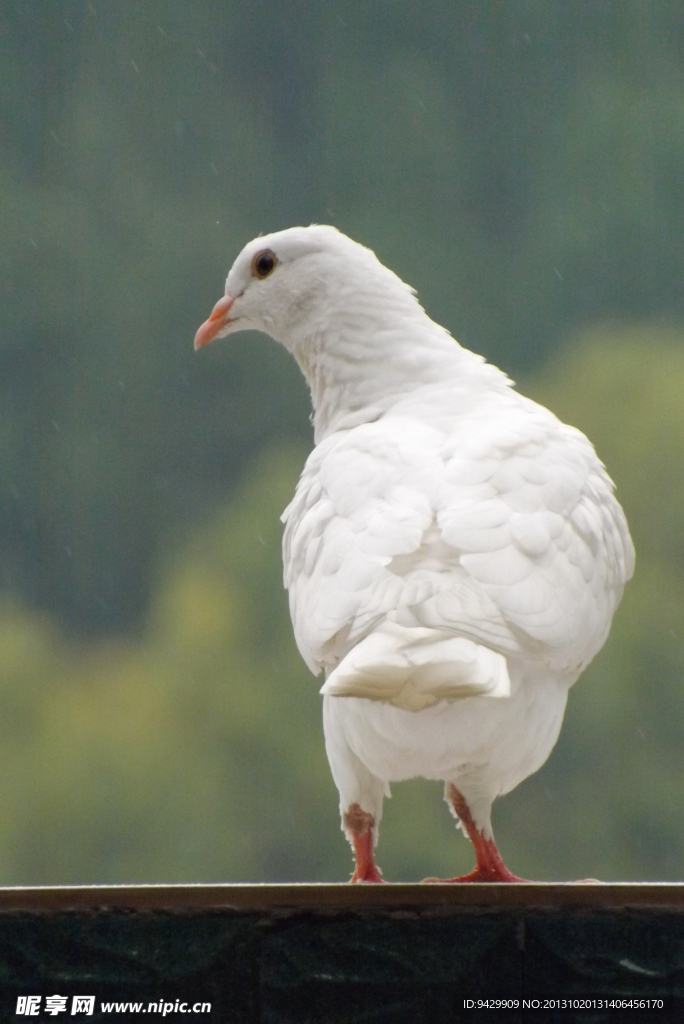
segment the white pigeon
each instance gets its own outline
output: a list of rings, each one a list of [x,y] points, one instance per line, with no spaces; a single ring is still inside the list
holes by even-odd
[[[195,348],[242,329],[258,329],[282,343],[296,358],[311,388],[315,444],[284,517],[284,576],[298,649],[313,673],[325,672],[323,715],[327,754],[340,797],[341,824],[355,852],[355,882],[382,881],[373,856],[384,798],[391,782],[419,776],[444,781],[447,802],[475,847],[477,868],[456,881],[516,881],[495,846],[490,819],[493,799],[508,792],[543,764],[557,740],[569,689],[603,645],[624,586],[633,572],[634,552],[625,517],[614,496],[614,486],[586,436],[514,390],[505,374],[462,346],[427,316],[412,290],[369,251],[331,226],[311,225],[258,237],[245,246],[227,276],[225,294],[196,335]]]

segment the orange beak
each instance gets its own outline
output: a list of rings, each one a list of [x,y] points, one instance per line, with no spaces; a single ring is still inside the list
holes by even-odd
[[[235,301],[233,297],[229,295],[225,295],[216,304],[209,318],[201,325],[196,334],[194,342],[194,349],[197,350],[211,343],[224,327],[228,325],[231,321],[228,315]]]

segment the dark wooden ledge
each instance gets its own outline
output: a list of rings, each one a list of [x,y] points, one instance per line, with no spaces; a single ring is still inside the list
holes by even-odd
[[[160,1015],[177,1020],[176,1007],[201,1007],[199,1020],[221,1024],[454,1024],[460,1021],[515,1024],[592,1021],[601,1024],[627,1020],[660,1024],[684,1021],[684,883],[527,883],[523,884],[344,884],[91,886],[0,889],[0,1021],[14,1021],[29,996],[40,1000],[42,1021],[48,997],[66,999],[70,1010],[77,995],[94,999],[93,1020],[153,1020]]]
[[[561,909],[585,909],[654,908],[684,910],[684,883],[642,883],[410,884],[390,883],[380,885],[318,884],[116,885],[0,888],[0,913],[25,910],[33,911],[112,910],[187,911],[215,910],[251,912],[283,909],[355,912],[369,910],[410,910],[487,908],[492,910]]]

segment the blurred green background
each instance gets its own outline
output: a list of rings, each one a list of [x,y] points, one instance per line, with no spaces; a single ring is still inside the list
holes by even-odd
[[[0,5],[2,144],[0,148],[0,446],[0,884],[345,879],[352,866],[323,749],[318,686],[295,651],[281,578],[279,519],[311,443],[307,389],[294,362],[269,339],[248,333],[194,355],[192,335],[223,290],[224,275],[243,244],[257,234],[312,221],[332,223],[367,245],[416,289],[431,316],[519,380],[521,388],[588,433],[617,483],[638,550],[637,569],[605,649],[573,691],[561,739],[546,766],[494,809],[495,831],[509,867],[529,878],[680,879],[683,871],[684,479],[684,2],[680,0],[422,0],[240,3],[235,0],[4,0]],[[409,880],[470,869],[473,855],[445,809],[438,784],[417,781],[396,786],[383,823],[379,859],[387,878]]]

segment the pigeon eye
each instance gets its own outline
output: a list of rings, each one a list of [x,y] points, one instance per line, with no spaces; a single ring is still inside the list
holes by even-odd
[[[255,255],[252,261],[251,271],[253,276],[260,279],[266,278],[274,269],[277,264],[277,258],[271,250],[263,250]]]

